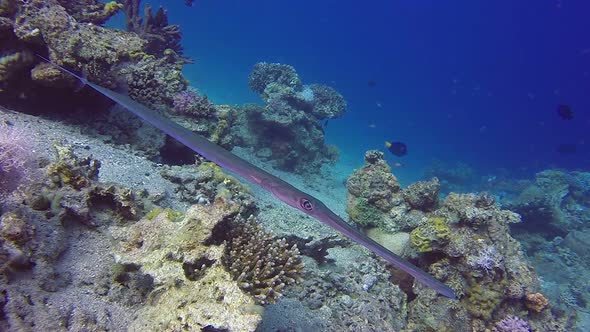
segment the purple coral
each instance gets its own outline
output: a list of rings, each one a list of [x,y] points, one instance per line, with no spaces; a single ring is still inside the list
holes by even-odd
[[[530,327],[527,321],[515,316],[509,315],[502,320],[496,323],[492,331],[495,332],[530,332]]]
[[[177,94],[173,97],[173,101],[174,111],[179,114],[187,115],[191,115],[200,117],[204,117],[209,116],[215,112],[215,108],[213,104],[209,102],[207,97],[203,95],[199,95],[196,89],[189,87],[189,88]]]
[[[496,247],[492,245],[489,245],[484,247],[481,251],[478,256],[470,256],[468,259],[468,263],[472,266],[484,270],[488,275],[495,268],[499,266],[503,259],[502,255],[498,252]]]

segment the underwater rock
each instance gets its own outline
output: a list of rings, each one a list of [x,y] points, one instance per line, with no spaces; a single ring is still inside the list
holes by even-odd
[[[384,228],[388,228],[384,225],[392,222],[387,213],[395,204],[399,204],[395,197],[399,195],[400,187],[396,177],[391,173],[391,169],[383,159],[384,154],[378,151],[370,150],[365,155],[366,162],[364,166],[354,172],[347,180],[346,185],[348,190],[347,201],[347,211],[351,219],[362,226],[374,226]]]
[[[118,264],[134,264],[141,267],[142,272],[153,277],[154,291],[149,298],[148,304],[137,312],[137,318],[129,324],[131,329],[180,329],[192,331],[201,331],[206,325],[219,330],[238,331],[254,331],[261,318],[260,310],[256,309],[254,299],[242,291],[229,273],[222,264],[224,252],[222,240],[225,235],[226,220],[234,218],[240,209],[238,204],[225,204],[218,200],[212,206],[196,205],[190,208],[181,222],[171,222],[163,212],[150,220],[144,219],[129,227],[111,227],[112,234],[121,243]]]
[[[269,149],[271,153],[268,160],[274,163],[275,167],[287,171],[303,174],[318,171],[323,164],[335,162],[338,158],[339,153],[335,146],[325,144],[324,134],[319,121],[309,114],[291,107],[286,101],[279,99],[274,99],[264,107],[249,105],[243,108],[230,129],[237,137],[235,141],[237,145],[252,148],[256,151],[263,150],[268,154]]]
[[[238,116],[237,120],[232,129],[244,136],[240,141],[244,147],[254,148],[255,150],[268,149],[272,152],[268,159],[274,162],[277,167],[283,170],[298,173],[312,172],[318,170],[323,164],[334,162],[338,157],[337,148],[325,144],[324,135],[324,129],[321,123],[321,119],[341,116],[346,111],[346,100],[333,88],[321,85],[314,85],[304,86],[292,66],[275,63],[258,63],[254,67],[249,77],[249,85],[251,89],[259,94],[265,103],[263,107],[248,104],[243,111],[244,116]]]
[[[438,202],[438,197],[440,186],[438,179],[436,177],[428,181],[420,181],[410,185],[402,191],[403,198],[412,208],[426,212],[431,211],[435,208]]]

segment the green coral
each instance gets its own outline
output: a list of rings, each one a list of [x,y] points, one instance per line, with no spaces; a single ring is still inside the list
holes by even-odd
[[[123,4],[117,3],[116,1],[112,1],[107,3],[106,3],[104,7],[103,12],[105,16],[109,17],[113,15],[118,12],[118,11],[124,7]]]
[[[172,222],[177,222],[182,220],[184,216],[184,214],[180,211],[175,210],[168,208],[163,209],[159,207],[156,207],[149,212],[145,215],[145,219],[152,220],[156,217],[162,213],[166,213],[166,219],[171,221]]]
[[[441,245],[445,244],[450,240],[451,232],[447,221],[441,217],[429,217],[427,223],[414,229],[410,235],[410,243],[420,252],[432,252],[434,248],[433,242],[436,245]]]
[[[352,220],[362,226],[371,226],[369,225],[379,226],[382,224],[383,218],[383,212],[381,211],[375,206],[369,203],[367,199],[362,197],[360,197],[355,199],[353,204],[349,204],[347,208],[347,212]]]
[[[492,283],[485,285],[474,283],[472,287],[467,290],[468,297],[465,305],[467,309],[473,316],[481,318],[485,320],[491,320],[493,312],[494,312],[501,302],[504,294],[504,289],[507,281],[503,278],[501,281]]]

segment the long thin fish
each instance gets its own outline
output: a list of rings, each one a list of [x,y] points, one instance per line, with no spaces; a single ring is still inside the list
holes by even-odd
[[[126,96],[92,83],[68,70],[39,55],[43,59],[97,91],[182,143],[207,159],[232,172],[236,173],[255,184],[270,192],[277,198],[287,204],[313,217],[338,231],[382,257],[390,263],[411,275],[419,281],[443,295],[452,299],[457,298],[452,289],[412,264],[387,249],[381,245],[355,229],[328,208],[319,200],[313,196],[299,190],[288,183],[255,166],[195,133],[158,114],[152,110]]]

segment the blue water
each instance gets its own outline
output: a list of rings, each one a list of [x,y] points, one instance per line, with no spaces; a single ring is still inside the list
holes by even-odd
[[[402,161],[407,167],[395,171],[415,178],[435,159],[466,162],[480,174],[495,174],[499,168],[506,168],[514,175],[528,175],[546,168],[588,169],[590,165],[590,37],[589,1],[577,1],[363,1],[310,0],[288,1],[265,0],[253,1],[226,0],[222,1],[196,1],[192,8],[182,5],[182,1],[160,1],[169,11],[169,22],[182,25],[184,52],[197,62],[184,68],[190,82],[217,103],[239,104],[261,100],[247,88],[247,77],[253,65],[258,61],[278,62],[294,65],[304,83],[321,83],[333,86],[343,94],[349,106],[346,116],[328,122],[327,141],[338,145],[344,157],[361,162],[365,150],[373,148],[383,149],[384,140],[399,140],[408,144],[409,154],[401,159],[388,153],[389,162]],[[576,116],[571,122],[558,117],[556,107],[561,103],[570,105]],[[556,151],[557,146],[564,143],[577,145],[574,154],[561,154]],[[369,79],[377,83],[373,88],[368,85]]]

